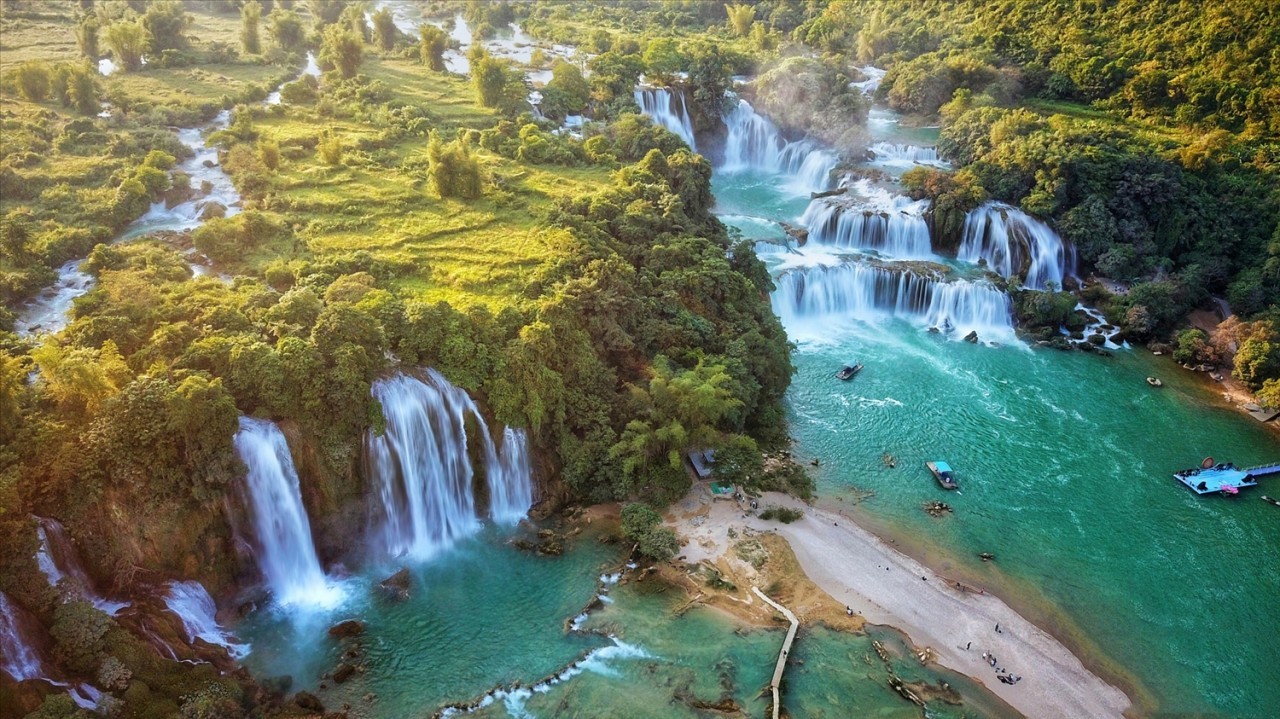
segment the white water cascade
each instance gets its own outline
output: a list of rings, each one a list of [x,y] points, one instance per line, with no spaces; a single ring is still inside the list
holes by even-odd
[[[723,172],[752,172],[791,176],[793,190],[802,193],[825,190],[831,185],[831,174],[838,161],[837,155],[806,139],[787,141],[775,124],[757,113],[746,100],[739,100],[737,106],[723,118],[729,132],[726,139]]]
[[[903,196],[892,196],[888,208],[867,204],[852,205],[847,202],[821,198],[812,201],[800,221],[809,231],[808,242],[833,248],[871,250],[898,259],[929,259],[933,257],[929,227],[922,214],[928,207],[928,200],[915,201]]]
[[[911,145],[886,142],[877,142],[868,149],[874,160],[869,164],[902,167],[910,167],[916,165],[930,165],[944,168],[948,164],[939,157],[936,147]]]
[[[86,600],[105,613],[114,616],[129,606],[128,602],[110,601],[97,592],[91,579],[84,569],[77,552],[67,536],[64,527],[54,519],[37,517],[37,533],[40,543],[36,554],[37,564],[52,586],[66,592],[70,597]]]
[[[34,635],[40,629],[36,620],[10,599],[7,594],[0,592],[0,671],[10,676],[14,681],[41,680],[56,686],[67,688],[70,695],[77,705],[85,709],[95,709],[102,695],[100,691],[87,684],[75,686],[53,678],[53,671],[46,665]]]
[[[1066,277],[1075,277],[1076,256],[1074,248],[1067,244],[1046,224],[1009,205],[994,202],[985,204],[970,212],[966,218],[961,246],[958,252],[958,260],[975,263],[984,260],[988,268],[1006,278],[1025,275],[1024,284],[1033,289],[1045,289],[1048,282],[1054,282],[1060,290]]]
[[[10,600],[6,594],[0,591],[0,669],[17,681],[41,678],[46,676],[42,660],[28,629],[29,619],[20,613],[20,608]]]
[[[1008,297],[990,284],[965,280],[942,281],[920,275],[908,269],[894,269],[857,262],[848,262],[837,265],[797,268],[785,271],[775,280],[777,288],[772,297],[773,308],[789,332],[815,322],[827,327],[831,318],[852,318],[868,321],[889,317],[907,318],[928,327],[951,328],[963,334],[976,330],[982,338],[1013,336],[1012,307]]]
[[[249,512],[257,563],[276,601],[284,605],[332,605],[338,597],[338,590],[327,583],[314,547],[309,520],[301,498],[300,483],[284,436],[273,422],[241,416],[234,442],[237,453],[248,468],[244,496]]]
[[[201,584],[195,581],[175,582],[170,583],[164,599],[167,608],[181,619],[188,642],[194,643],[196,639],[225,648],[233,658],[239,659],[247,655],[250,647],[236,642],[216,621],[216,607],[212,598]]]
[[[669,88],[659,87],[638,87],[634,92],[634,97],[643,114],[651,118],[658,124],[682,138],[693,151],[697,151],[693,125],[684,95]]]
[[[382,405],[387,425],[381,437],[371,432],[366,439],[367,470],[377,491],[373,501],[370,531],[371,540],[389,557],[406,555],[419,559],[429,558],[479,528],[472,466],[468,451],[466,421],[471,416],[483,438],[490,519],[498,523],[513,524],[525,516],[533,501],[533,484],[525,432],[506,428],[501,451],[490,438],[489,429],[471,397],[433,370],[427,370],[427,381],[403,374],[374,382],[373,395]]]

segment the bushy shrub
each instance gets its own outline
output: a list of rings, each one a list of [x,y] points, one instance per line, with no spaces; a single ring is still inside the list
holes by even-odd
[[[649,506],[642,503],[635,502],[624,505],[622,512],[622,534],[627,540],[635,543],[640,553],[658,561],[666,561],[673,557],[679,548],[679,543],[673,531],[663,526],[661,516]]]
[[[803,517],[803,512],[799,510],[786,507],[769,507],[760,513],[760,518],[766,520],[778,521],[782,523],[789,524],[795,522]]]

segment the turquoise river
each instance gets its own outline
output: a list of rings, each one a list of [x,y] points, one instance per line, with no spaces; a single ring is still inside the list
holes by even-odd
[[[1203,380],[1142,349],[1118,349],[1109,357],[1031,348],[1018,341],[972,344],[928,332],[919,321],[890,315],[873,320],[829,316],[787,327],[797,344],[789,409],[797,455],[817,459],[821,501],[850,511],[866,525],[941,572],[990,589],[1063,640],[1100,674],[1124,688],[1136,704],[1134,714],[1280,717],[1280,511],[1257,498],[1280,487],[1246,490],[1240,497],[1194,496],[1169,476],[1208,455],[1245,465],[1280,460],[1279,436],[1225,405]],[[365,671],[341,686],[319,689],[331,710],[348,703],[354,717],[427,717],[446,704],[467,702],[504,687],[475,717],[713,717],[702,704],[734,699],[753,717],[765,711],[760,689],[767,684],[783,632],[745,629],[709,609],[673,614],[685,600],[645,583],[610,584],[600,578],[622,560],[620,547],[600,543],[590,531],[571,540],[561,557],[539,557],[513,548],[505,531],[488,528],[414,568],[410,598],[401,604],[382,600],[375,584],[396,566],[371,567],[344,581],[345,602],[337,608],[305,614],[263,609],[234,628],[253,648],[245,663],[259,676],[291,675],[294,688],[317,689],[344,651],[323,630],[335,620],[355,615],[369,622],[359,650]],[[922,712],[887,688],[887,669],[869,645],[877,637],[889,648],[894,669],[906,679],[953,685],[966,699],[961,706],[930,702],[929,717],[1000,717],[1010,710],[963,677],[915,663],[896,633],[885,627],[855,636],[816,628],[802,631],[788,673],[784,705],[793,717],[919,717]],[[784,177],[768,172],[717,173],[714,182],[721,216],[750,239],[785,239],[775,221],[797,222],[809,201]],[[956,467],[963,489],[945,497],[921,465],[942,458]],[[955,513],[936,520],[921,510],[923,501],[946,498]],[[866,367],[852,382],[837,382],[833,370],[854,358]],[[572,630],[567,625],[598,592],[607,600]],[[771,265],[788,262],[787,252],[762,253]],[[531,691],[510,690],[551,676],[558,678]],[[1161,390],[1143,382],[1148,374],[1164,378]],[[886,452],[898,457],[894,470],[880,460]],[[993,552],[997,561],[982,563],[977,553]]]

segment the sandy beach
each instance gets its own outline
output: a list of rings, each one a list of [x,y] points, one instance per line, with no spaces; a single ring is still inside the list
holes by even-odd
[[[869,622],[896,627],[907,635],[918,649],[931,649],[938,664],[976,679],[1020,713],[1034,719],[1054,717],[1122,717],[1132,702],[1124,693],[1089,671],[1061,642],[1023,618],[994,595],[961,590],[839,513],[809,506],[787,495],[768,493],[760,499],[760,507],[783,506],[803,510],[805,517],[789,525],[748,516],[734,500],[712,499],[704,485],[697,485],[687,498],[673,507],[667,522],[681,537],[686,562],[735,565],[750,572],[731,551],[730,528],[740,537],[744,532],[774,533],[787,541],[805,575],[841,606],[850,606]],[[1014,685],[1004,684],[983,653],[996,657],[996,666],[1023,679]]]

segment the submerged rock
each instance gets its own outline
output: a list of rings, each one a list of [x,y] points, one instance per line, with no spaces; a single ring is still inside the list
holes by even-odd
[[[384,580],[378,585],[389,597],[399,600],[404,600],[408,598],[410,585],[410,574],[407,568],[402,568]]]
[[[345,663],[340,663],[335,670],[332,677],[335,683],[345,683],[357,671],[355,666]]]
[[[365,630],[365,622],[355,619],[349,619],[340,622],[329,628],[328,633],[330,636],[338,638],[346,638],[359,636],[363,634]]]
[[[324,704],[315,695],[305,691],[301,691],[296,694],[294,698],[294,704],[301,709],[314,712],[325,712]]]

